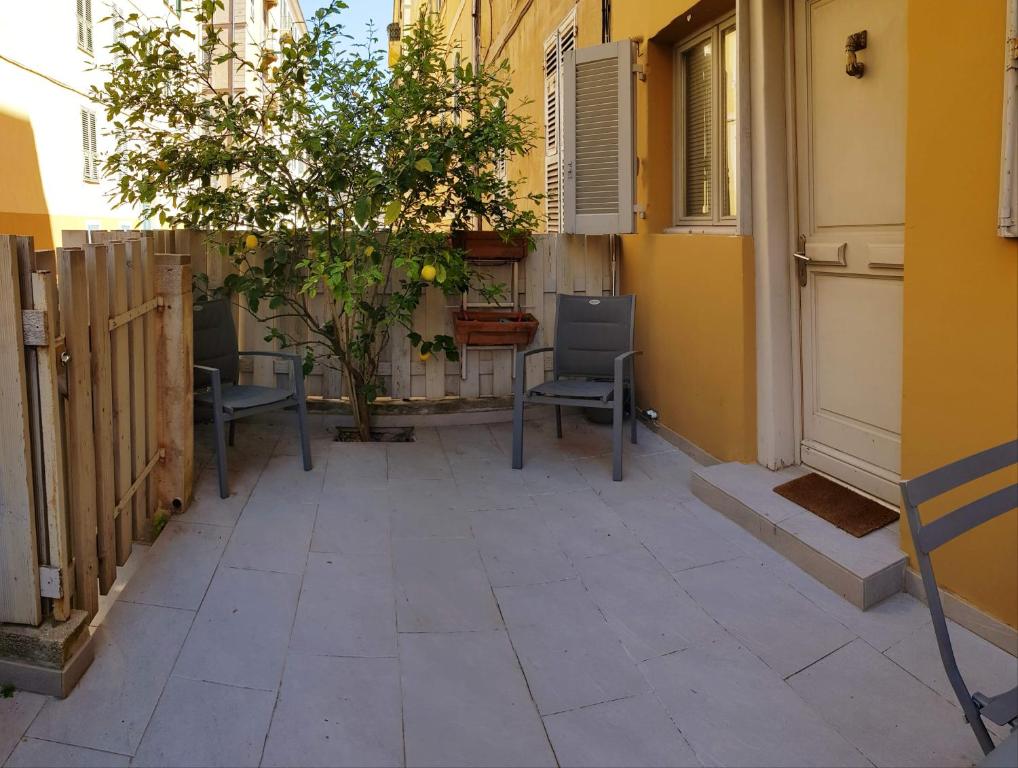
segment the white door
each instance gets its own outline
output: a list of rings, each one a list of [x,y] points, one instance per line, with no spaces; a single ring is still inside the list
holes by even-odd
[[[802,389],[802,462],[895,504],[900,466],[904,188],[906,93],[906,0],[795,0],[795,40],[799,245],[796,256],[800,285]],[[854,54],[863,67],[860,77],[847,73],[849,36],[865,32],[865,48]]]

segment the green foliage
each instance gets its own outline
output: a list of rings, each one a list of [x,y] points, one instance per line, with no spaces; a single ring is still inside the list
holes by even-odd
[[[379,394],[378,356],[393,332],[407,334],[415,347],[456,358],[456,347],[446,335],[426,340],[413,331],[412,315],[429,283],[420,277],[425,264],[435,267],[434,285],[451,295],[472,287],[497,300],[501,286],[487,285],[450,243],[448,231],[470,229],[478,219],[509,237],[535,230],[537,196],[520,194],[521,181],[502,178],[495,170],[498,159],[528,153],[535,137],[532,125],[511,103],[507,65],[456,67],[436,18],[426,17],[404,35],[404,54],[389,72],[370,44],[350,50],[339,16],[346,4],[337,0],[315,14],[304,36],[280,35],[277,51],[259,47],[246,60],[213,23],[222,10],[222,0],[200,0],[196,12],[198,33],[174,25],[150,27],[134,13],[124,19],[97,97],[104,103],[117,146],[104,162],[106,173],[118,179],[116,202],[147,207],[164,225],[256,234],[259,245],[251,249],[241,235],[222,244],[238,269],[223,285],[261,319],[298,318],[310,333],[292,336],[278,329],[269,334],[279,345],[305,347],[305,372],[317,363],[341,369],[356,394],[355,417],[366,424],[366,404]],[[213,72],[231,69],[250,86],[232,93],[216,92]],[[311,312],[309,300],[324,294],[328,312]]]
[[[0,698],[8,699],[13,697],[17,690],[14,684],[6,683],[0,686]]]

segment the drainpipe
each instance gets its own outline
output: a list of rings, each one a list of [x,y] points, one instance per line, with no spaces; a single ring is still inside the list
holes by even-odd
[[[475,77],[480,67],[480,41],[481,37],[480,24],[480,0],[472,0],[471,20],[472,24],[472,65]],[[482,219],[480,215],[475,215],[475,230],[482,231]]]

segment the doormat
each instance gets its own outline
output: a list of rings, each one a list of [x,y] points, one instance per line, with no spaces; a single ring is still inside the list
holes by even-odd
[[[775,492],[852,535],[859,538],[899,519],[899,513],[819,474],[811,473],[773,488]]]
[[[386,428],[375,428],[371,430],[372,442],[415,442],[414,427],[400,427]],[[336,427],[335,442],[362,442],[359,431],[352,427]]]

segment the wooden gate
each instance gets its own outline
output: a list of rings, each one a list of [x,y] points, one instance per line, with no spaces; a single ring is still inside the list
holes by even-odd
[[[147,539],[163,512],[190,499],[193,428],[191,424],[191,282],[189,265],[177,256],[157,254],[154,238],[140,233],[101,233],[65,232],[63,249],[35,252],[31,238],[0,237],[0,423],[0,452],[0,621],[38,625],[50,612],[58,621],[67,618],[74,607],[95,615],[99,597],[112,587],[118,566],[126,562],[135,539]]]

